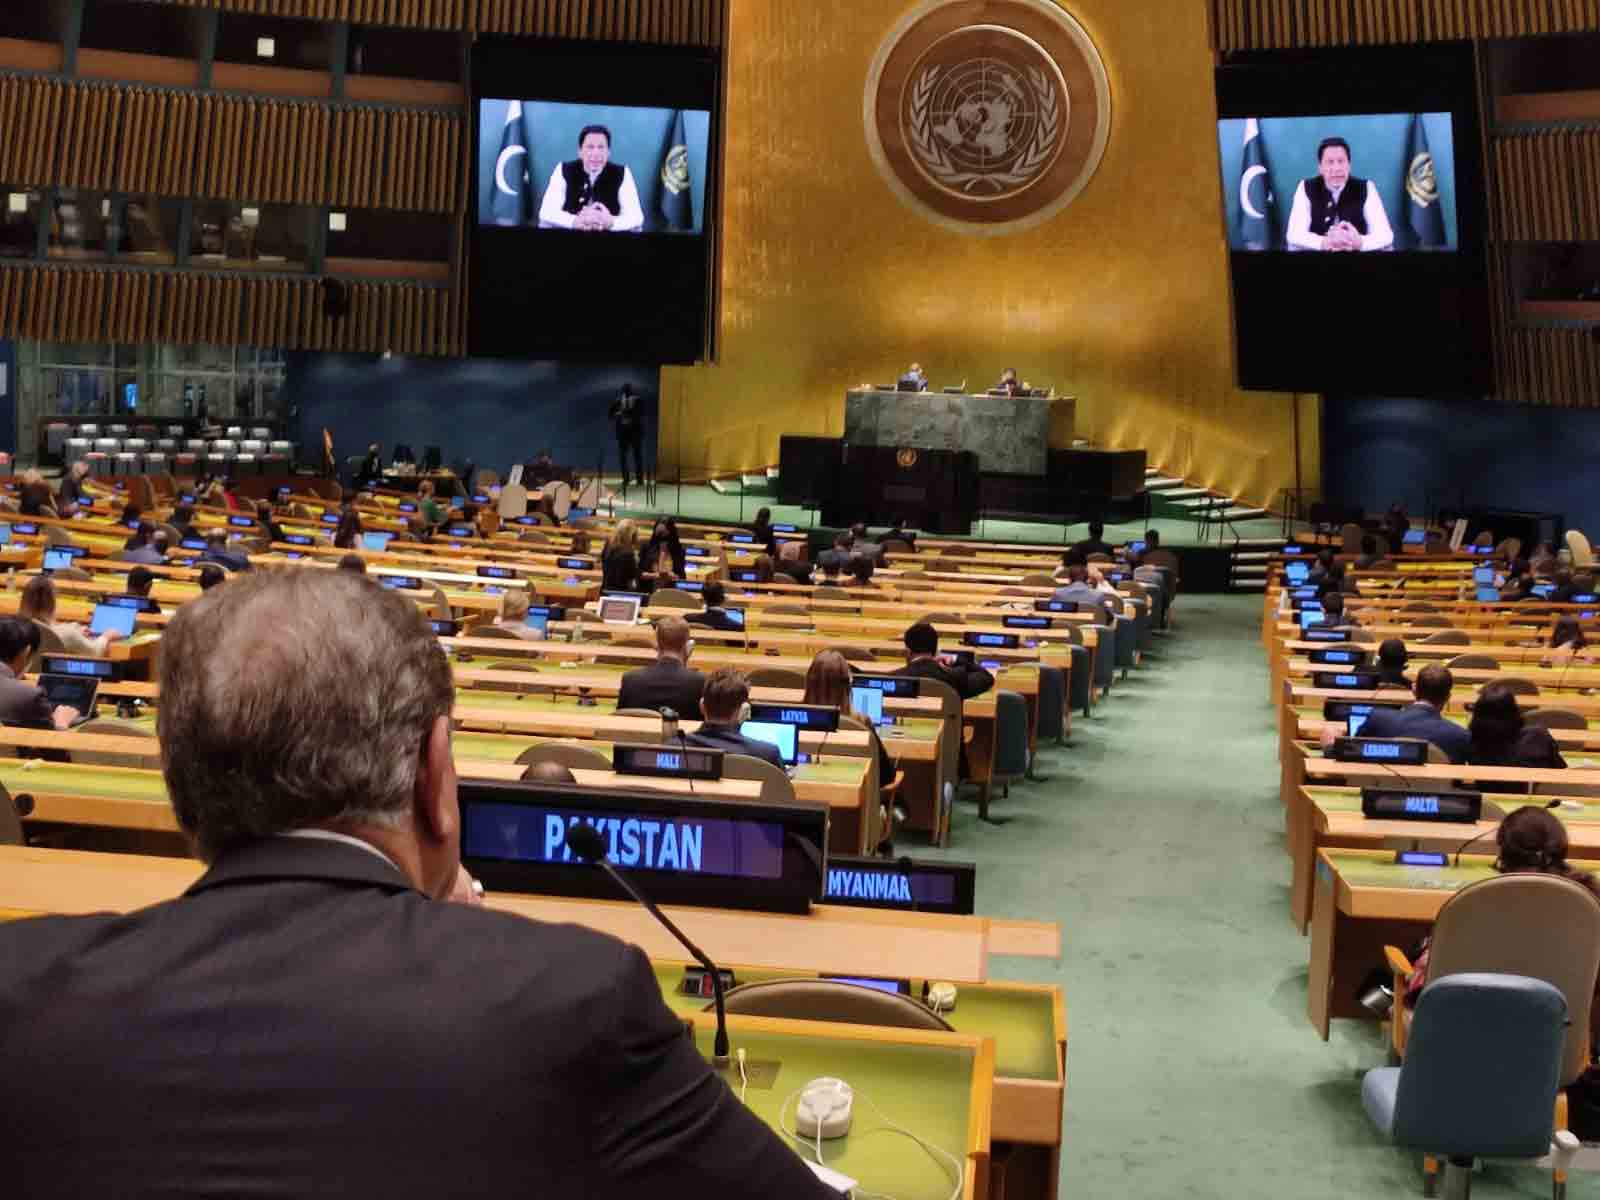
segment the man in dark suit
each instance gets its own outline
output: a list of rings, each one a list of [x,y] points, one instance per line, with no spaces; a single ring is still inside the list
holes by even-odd
[[[622,678],[617,709],[651,709],[672,708],[682,719],[694,719],[699,712],[705,677],[687,666],[693,647],[689,625],[680,616],[663,617],[656,625],[658,661],[650,666],[627,672]]]
[[[938,635],[933,625],[926,622],[918,622],[907,629],[903,638],[907,653],[907,664],[896,671],[895,675],[920,677],[938,680],[952,687],[963,700],[983,694],[993,687],[994,678],[988,671],[977,665],[965,666],[938,655]]]
[[[1104,523],[1099,521],[1091,521],[1088,525],[1088,537],[1074,544],[1072,549],[1082,553],[1086,561],[1089,555],[1100,554],[1109,557],[1115,557],[1115,549],[1104,540]]]
[[[739,730],[749,697],[749,683],[735,668],[727,667],[714,672],[707,680],[701,702],[703,721],[699,730],[686,738],[689,745],[762,759],[781,768],[785,765],[777,748],[769,743],[745,737]]]
[[[1416,738],[1425,740],[1438,747],[1455,763],[1466,763],[1471,746],[1471,736],[1465,727],[1448,720],[1442,714],[1453,688],[1453,678],[1448,668],[1436,663],[1423,668],[1417,675],[1413,688],[1415,702],[1401,709],[1375,708],[1362,727],[1361,736],[1383,738]]]
[[[454,691],[447,659],[413,603],[346,571],[254,572],[183,606],[168,626],[161,668],[161,749],[176,815],[210,870],[181,897],[130,914],[45,918],[0,926],[0,1126],[11,1195],[47,1200],[103,1194],[131,1200],[240,1193],[272,1198],[495,1196],[679,1197],[695,1193],[821,1200],[832,1195],[709,1069],[669,1008],[641,950],[579,926],[547,925],[478,907],[459,860],[460,819],[448,724]]]
[[[0,618],[0,723],[45,728],[67,729],[81,714],[71,707],[64,705],[52,707],[43,689],[21,679],[33,654],[38,650],[40,639],[38,626],[31,620],[17,617]]]
[[[742,631],[744,626],[729,616],[724,607],[725,601],[725,589],[720,581],[711,581],[706,584],[702,594],[706,607],[704,612],[688,614],[685,619],[688,624],[721,631]]]

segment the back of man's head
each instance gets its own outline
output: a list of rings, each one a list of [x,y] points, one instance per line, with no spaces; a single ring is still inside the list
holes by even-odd
[[[929,622],[923,621],[914,624],[907,629],[904,635],[904,644],[911,655],[929,655],[938,653],[938,635],[934,626]]]
[[[223,569],[213,564],[206,564],[201,567],[198,583],[202,591],[207,591],[224,582],[227,577]]]
[[[156,529],[151,538],[151,544],[158,553],[165,556],[170,548],[171,538],[165,529]]]
[[[1344,615],[1344,595],[1337,591],[1329,591],[1323,597],[1322,601],[1325,613],[1331,617]]]
[[[702,697],[702,705],[705,718],[720,725],[735,722],[749,696],[749,686],[745,677],[732,667],[724,667],[713,673],[706,681]]]
[[[1093,521],[1088,524],[1088,532],[1091,539],[1097,541],[1102,539],[1104,532],[1104,523],[1097,521]]]
[[[561,763],[547,760],[533,764],[522,774],[523,781],[572,784],[577,781],[570,768]]]
[[[660,619],[656,624],[656,639],[658,651],[661,655],[670,655],[681,659],[686,657],[691,633],[690,627],[682,617],[668,616]]]
[[[1088,568],[1086,562],[1074,562],[1067,571],[1069,581],[1075,584],[1086,583],[1088,579]]]
[[[1146,531],[1144,538],[1148,548],[1154,548],[1160,545],[1160,533],[1158,529],[1150,529]]]
[[[704,588],[702,594],[704,602],[707,608],[719,608],[725,603],[725,590],[721,582],[713,580],[707,583]]]
[[[841,552],[833,552],[823,556],[819,562],[825,578],[836,579],[840,573],[841,565]]]
[[[1448,701],[1453,688],[1453,676],[1448,668],[1439,664],[1430,664],[1422,669],[1417,675],[1413,690],[1417,699],[1442,709]]]
[[[841,531],[833,538],[833,549],[840,551],[848,551],[852,544],[853,540],[851,533],[848,531]]]
[[[156,576],[145,566],[137,566],[129,571],[127,585],[129,593],[138,596],[148,596]]]
[[[222,529],[214,529],[206,534],[207,549],[212,552],[225,551],[227,547],[227,535]]]
[[[364,559],[361,555],[353,553],[346,553],[339,561],[337,565],[340,569],[362,574],[366,574],[366,564]]]
[[[255,571],[180,607],[163,635],[158,728],[167,787],[180,824],[206,860],[242,842],[309,826],[409,827],[419,768],[419,751],[454,701],[451,670],[438,641],[413,601],[342,571]]]
[[[1380,644],[1378,654],[1378,663],[1380,667],[1388,669],[1400,669],[1405,667],[1408,661],[1408,654],[1404,642],[1398,638],[1390,638],[1385,640]]]

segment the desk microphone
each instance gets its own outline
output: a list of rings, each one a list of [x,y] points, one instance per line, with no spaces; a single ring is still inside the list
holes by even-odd
[[[710,975],[713,985],[717,1026],[713,1048],[713,1067],[727,1068],[731,1061],[724,1003],[724,990],[721,970],[648,898],[607,860],[606,838],[592,826],[581,821],[568,828],[565,846],[580,858],[601,868],[626,893],[656,918]]]

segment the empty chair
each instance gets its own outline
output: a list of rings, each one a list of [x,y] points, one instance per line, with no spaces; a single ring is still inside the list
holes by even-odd
[[[24,845],[25,841],[19,808],[7,789],[0,784],[0,845]]]
[[[955,544],[944,547],[941,552],[942,557],[975,557],[977,553],[976,547],[968,544]]]
[[[1489,681],[1490,684],[1497,683],[1503,685],[1514,694],[1520,696],[1536,696],[1540,694],[1540,689],[1537,684],[1527,678],[1516,676],[1501,676]]]
[[[1361,551],[1361,540],[1365,532],[1362,526],[1355,522],[1347,522],[1341,528],[1341,553],[1348,555],[1359,555]]]
[[[1587,720],[1583,714],[1574,710],[1558,707],[1529,709],[1525,714],[1525,724],[1542,727],[1546,729],[1584,730],[1588,728]]]
[[[1036,738],[1041,741],[1063,742],[1069,729],[1068,694],[1065,671],[1061,667],[1039,666],[1038,723]],[[1075,658],[1073,666],[1077,666]]]
[[[963,622],[960,614],[949,612],[931,612],[919,618],[919,622],[936,625],[958,625]]]
[[[93,450],[108,455],[114,455],[122,449],[121,439],[114,437],[103,437],[94,439]]]
[[[1057,582],[1052,574],[1045,572],[1032,572],[1024,575],[1020,581],[1021,585],[1025,587],[1055,587]]]
[[[723,761],[723,779],[757,780],[761,785],[759,800],[764,803],[798,804],[792,782],[782,768],[764,760],[741,754],[725,754]]]
[[[729,1014],[914,1029],[949,1031],[953,1027],[924,1004],[908,996],[831,980],[799,978],[751,982],[738,985],[725,993],[725,1011]],[[714,1009],[714,1001],[706,1010]]]
[[[697,595],[675,588],[657,588],[649,597],[647,607],[654,609],[670,609],[698,611],[703,607]]]
[[[810,609],[804,604],[792,603],[781,603],[766,607],[762,612],[766,615],[775,616],[797,616],[809,618],[811,614]]]
[[[853,662],[874,662],[876,657],[873,651],[867,648],[853,645],[841,645],[832,647],[848,661]]]
[[[1418,613],[1433,614],[1439,611],[1435,605],[1421,601],[1414,601],[1401,606],[1398,611],[1402,614],[1411,614]]]
[[[797,670],[782,668],[761,667],[749,672],[747,676],[750,687],[805,689],[805,675]]]
[[[1495,545],[1495,539],[1493,531],[1489,530],[1482,530],[1474,539],[1472,544],[1477,547],[1481,548],[1492,549]]]
[[[1570,528],[1565,535],[1565,543],[1571,555],[1573,567],[1577,569],[1589,569],[1595,565],[1595,557],[1589,541],[1582,531]]]
[[[1487,655],[1478,653],[1467,653],[1454,656],[1445,665],[1452,670],[1463,669],[1475,669],[1496,670],[1500,669],[1500,663],[1495,659]]]
[[[1030,766],[1028,706],[1021,694],[1005,689],[996,689],[994,693],[996,705],[996,745],[989,783],[980,800],[980,820],[997,823],[988,813],[988,799],[994,785],[1000,785],[1003,795],[1009,795],[1009,784],[1026,776]]]
[[[856,598],[851,592],[841,587],[830,585],[818,585],[813,590],[813,599],[838,600],[850,600]]]
[[[1440,979],[1426,988],[1417,1003],[1410,1049],[1402,1066],[1369,1070],[1362,1082],[1362,1103],[1374,1125],[1399,1146],[1425,1152],[1431,1185],[1436,1156],[1447,1159],[1445,1195],[1462,1200],[1469,1196],[1475,1158],[1539,1158],[1552,1151],[1552,1118],[1560,1079],[1569,1008],[1560,989],[1543,980],[1516,974],[1467,972]],[[1564,1131],[1556,1138],[1556,1196],[1564,1196],[1564,1171],[1578,1147],[1577,1139]]]
[[[1421,645],[1469,645],[1471,640],[1468,634],[1463,631],[1454,628],[1440,630],[1421,639]]]
[[[273,433],[269,427],[261,426],[250,427],[248,435],[251,439],[262,440],[270,439]]]
[[[1404,623],[1416,628],[1452,628],[1450,621],[1446,616],[1434,614],[1418,616]]]

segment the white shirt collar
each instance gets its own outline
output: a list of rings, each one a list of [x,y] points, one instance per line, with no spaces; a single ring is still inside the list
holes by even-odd
[[[372,844],[355,837],[327,830],[311,828],[302,828],[288,831],[279,835],[283,837],[313,840],[321,840],[347,844],[360,848],[377,857],[399,872],[399,866],[387,855]]]

